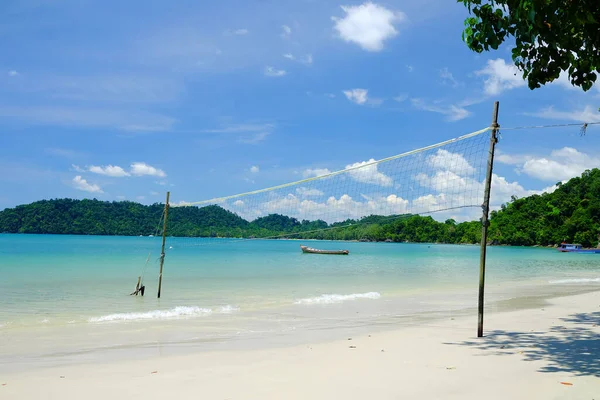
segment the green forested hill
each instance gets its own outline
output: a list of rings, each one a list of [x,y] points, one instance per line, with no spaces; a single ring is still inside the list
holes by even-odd
[[[359,220],[350,220],[330,225],[323,221],[302,221],[275,213],[250,222],[218,206],[199,207],[181,207],[171,208],[169,216],[169,235],[195,237],[262,237],[285,236],[303,238],[348,240],[431,242],[456,243],[478,243],[481,237],[481,226],[479,221],[457,223],[452,220],[438,222],[429,216],[407,215],[393,217],[369,216]],[[560,186],[555,192],[518,199],[514,198],[499,210],[491,213],[489,240],[496,244],[519,245],[553,245],[564,241],[581,243],[585,246],[597,246],[600,230],[600,170],[592,169]],[[106,202],[95,200],[56,199],[40,201],[0,211],[0,232],[107,235],[155,235],[163,209],[161,203],[147,206],[132,202]]]

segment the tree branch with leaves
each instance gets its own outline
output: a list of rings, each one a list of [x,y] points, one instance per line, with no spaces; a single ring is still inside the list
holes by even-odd
[[[470,16],[466,18],[463,39],[469,48],[478,53],[497,49],[510,38],[514,39],[512,58],[517,68],[522,71],[530,89],[535,89],[558,78],[562,71],[566,72],[572,84],[586,91],[595,84],[600,66],[600,0],[457,0],[468,8]]]

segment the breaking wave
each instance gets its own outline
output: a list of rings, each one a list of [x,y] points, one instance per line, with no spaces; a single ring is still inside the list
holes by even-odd
[[[559,284],[580,283],[600,283],[600,278],[571,278],[573,279],[569,279],[555,280],[549,281],[550,284]]]
[[[101,322],[122,321],[156,320],[169,319],[185,318],[205,316],[215,313],[222,314],[229,314],[240,309],[230,305],[226,305],[215,310],[208,308],[203,308],[195,306],[178,306],[168,310],[154,310],[146,312],[118,313],[106,315],[98,317],[92,317],[88,319],[88,322],[95,323]]]
[[[361,293],[344,295],[336,294],[326,294],[319,296],[310,298],[306,298],[300,299],[295,301],[294,304],[302,304],[306,305],[323,304],[330,304],[341,303],[347,301],[361,299],[378,299],[382,296],[377,292],[369,292],[367,293]]]

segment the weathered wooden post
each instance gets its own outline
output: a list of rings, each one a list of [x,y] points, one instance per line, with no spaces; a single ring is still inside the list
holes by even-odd
[[[482,338],[483,334],[484,302],[485,274],[486,262],[487,239],[489,223],[489,207],[491,187],[495,146],[497,142],[498,120],[499,103],[497,100],[494,105],[493,116],[491,128],[490,143],[485,184],[484,198],[482,206],[483,211],[482,220],[482,233],[480,255],[479,295],[478,296],[478,327],[477,336]]]
[[[167,221],[168,217],[169,205],[170,192],[167,192],[166,199],[164,214],[163,228],[162,239],[162,245],[160,259],[160,266],[159,277],[158,292],[157,297],[160,298],[161,296],[162,277],[163,271],[163,267],[165,255],[165,247],[167,227]]]

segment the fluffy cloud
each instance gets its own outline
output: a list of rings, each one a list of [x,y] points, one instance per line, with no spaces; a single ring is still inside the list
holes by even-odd
[[[384,46],[384,42],[398,34],[395,24],[405,20],[405,15],[400,12],[394,12],[371,2],[367,2],[358,6],[340,6],[346,15],[342,18],[332,17],[334,24],[334,28],[340,38],[345,41],[355,43],[365,50],[374,52],[381,51]]]
[[[12,70],[8,72],[8,75],[12,77],[20,75],[19,74],[16,70]]]
[[[246,29],[238,29],[231,32],[235,35],[245,35],[249,33],[250,32]]]
[[[92,166],[94,165],[88,167],[88,171],[94,173],[114,177],[120,177],[131,176],[124,169],[119,166],[108,165],[106,166]]]
[[[76,189],[92,193],[99,193],[99,194],[103,193],[103,190],[97,185],[88,183],[87,180],[78,175],[74,177],[72,181],[73,187],[77,188]]]
[[[314,169],[307,169],[303,171],[303,177],[307,178],[312,177],[317,177],[330,174],[332,172],[328,169],[326,168],[316,168]]]
[[[258,166],[253,166],[250,168],[250,172],[255,174],[258,173],[259,173],[260,169]]]
[[[600,158],[591,156],[569,147],[565,147],[561,149],[552,151],[549,157],[533,158],[528,159],[521,167],[521,171],[526,174],[533,177],[544,181],[555,182],[569,179],[579,175],[587,169],[597,168],[600,164]]]
[[[135,162],[131,164],[130,171],[131,175],[138,176],[146,176],[167,177],[166,173],[160,169],[158,169],[147,164],[142,162]]]
[[[393,180],[389,177],[378,170],[378,164],[376,164],[374,158],[369,160],[348,165],[345,167],[349,176],[354,180],[358,182],[374,184],[382,186],[393,186]]]
[[[578,176],[588,169],[597,168],[600,163],[600,157],[592,156],[570,147],[565,147],[551,151],[547,156],[527,154],[507,154],[501,153],[495,158],[497,162],[515,166],[518,172],[540,180],[550,182],[565,181],[571,178]]]
[[[526,81],[523,79],[522,74],[513,64],[508,64],[502,59],[497,59],[493,60],[488,60],[486,67],[474,73],[485,77],[484,86],[484,91],[486,95],[492,96],[500,94],[504,91],[520,87],[526,86]]]
[[[264,75],[270,77],[280,77],[285,76],[287,72],[284,70],[279,70],[271,66],[267,66],[264,71]]]
[[[321,219],[329,223],[342,221],[349,218],[357,219],[370,214],[385,215],[406,213],[410,202],[393,194],[385,196],[364,197],[364,201],[359,201],[346,194],[337,197],[331,196],[322,202],[304,199],[290,193],[286,195],[272,199],[248,210],[237,210],[244,217],[252,219],[259,216],[277,213],[300,219],[307,219],[312,220]]]
[[[468,175],[473,173],[475,170],[464,157],[464,156],[458,153],[453,153],[443,149],[439,149],[436,153],[428,157],[427,161],[430,166],[436,169],[441,169],[456,173],[457,174],[464,174]]]
[[[343,91],[343,93],[346,97],[349,100],[357,104],[362,105],[366,103],[368,99],[368,90],[366,89],[356,88],[349,90]]]

